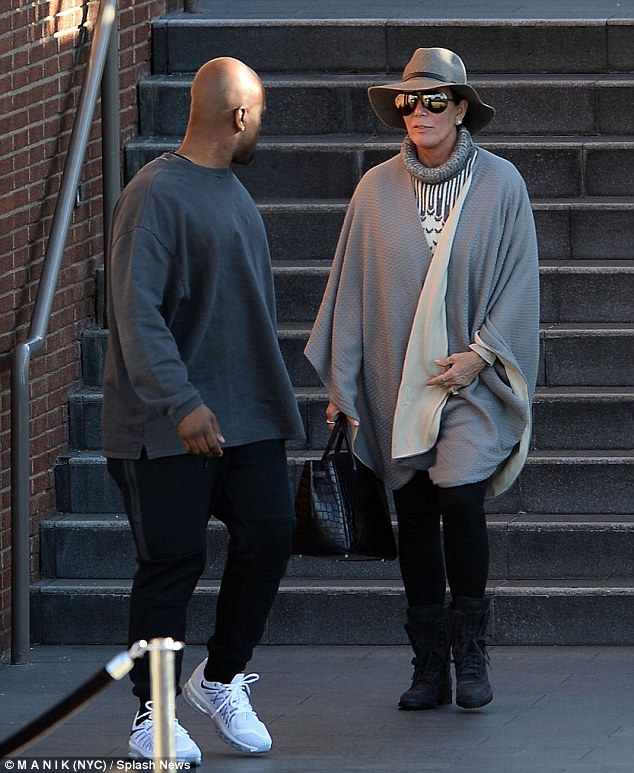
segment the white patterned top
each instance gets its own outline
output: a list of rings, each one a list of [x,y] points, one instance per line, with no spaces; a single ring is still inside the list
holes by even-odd
[[[438,239],[441,232],[466,180],[471,173],[477,151],[472,154],[463,168],[454,176],[447,180],[437,183],[428,183],[416,178],[412,177],[420,219],[427,242],[433,253],[437,245]]]

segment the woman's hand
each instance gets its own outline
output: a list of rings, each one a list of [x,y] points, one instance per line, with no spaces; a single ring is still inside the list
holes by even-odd
[[[342,413],[337,406],[330,401],[326,409],[326,422],[331,429],[335,423],[337,417]],[[359,427],[359,422],[355,419],[347,415],[347,420],[349,424],[353,427]]]
[[[457,394],[460,389],[468,386],[487,365],[486,361],[474,351],[470,350],[466,352],[453,353],[446,358],[434,360],[438,366],[446,369],[443,373],[426,381],[428,386],[439,386]]]

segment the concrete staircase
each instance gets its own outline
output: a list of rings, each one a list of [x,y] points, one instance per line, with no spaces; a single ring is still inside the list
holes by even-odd
[[[440,45],[459,51],[484,99],[497,108],[497,116],[477,143],[515,162],[528,182],[540,241],[542,294],[542,356],[539,387],[534,406],[534,445],[527,466],[513,489],[490,505],[492,561],[490,591],[494,598],[495,641],[499,644],[634,644],[634,314],[634,22],[442,22],[216,20],[175,14],[157,21],[153,26],[154,73],[140,84],[141,138],[126,146],[126,177],[158,154],[177,145],[185,126],[192,73],[207,59],[224,53],[247,60],[264,78],[268,106],[260,148],[251,167],[235,169],[257,200],[268,230],[274,264],[281,345],[296,389],[308,436],[307,447],[289,449],[289,474],[294,485],[304,458],[317,455],[325,443],[324,391],[302,353],[325,283],[346,204],[363,171],[397,153],[402,136],[379,123],[368,104],[366,87],[399,76],[414,47]],[[132,542],[118,493],[107,475],[100,451],[100,386],[106,332],[99,327],[86,332],[82,341],[84,387],[69,400],[70,450],[57,463],[58,514],[42,524],[42,580],[32,591],[34,639],[46,643],[120,643],[125,641],[127,596],[134,567]],[[295,557],[271,615],[265,641],[276,644],[402,643],[404,601],[397,563],[333,561]],[[190,642],[205,642],[226,546],[224,532],[214,523],[209,528],[210,564],[191,604]]]

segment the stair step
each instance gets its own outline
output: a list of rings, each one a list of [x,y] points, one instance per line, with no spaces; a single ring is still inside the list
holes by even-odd
[[[634,74],[604,74],[600,79],[593,75],[474,75],[470,80],[483,100],[496,108],[496,117],[481,135],[496,134],[545,136],[550,135],[633,135],[634,125],[629,117],[634,109]],[[267,97],[267,114],[263,124],[263,133],[270,135],[330,134],[333,130],[345,134],[392,135],[397,133],[383,124],[373,111],[367,98],[367,87],[386,82],[385,73],[340,75],[319,74],[262,75]],[[186,127],[192,74],[184,75],[150,76],[139,83],[140,131],[145,136],[183,135]]]
[[[614,450],[631,448],[634,432],[634,387],[617,388],[569,387],[550,388],[542,387],[537,390],[533,407],[534,423],[533,444],[536,449],[574,448],[588,450],[605,448]],[[101,418],[102,392],[98,387],[80,389],[69,397],[69,432],[70,448],[75,451],[101,450]],[[297,388],[296,394],[307,437],[306,448],[321,449],[326,446],[329,431],[324,422],[324,413],[327,403],[325,389],[316,388]],[[304,444],[296,444],[295,448],[302,448]]]
[[[493,514],[488,516],[491,555],[490,576],[492,580],[564,579],[623,580],[634,576],[634,552],[631,548],[634,531],[634,516],[530,515]],[[80,514],[56,516],[43,521],[41,531],[42,576],[51,579],[130,579],[137,568],[132,536],[125,515]],[[315,558],[306,556],[294,556],[289,563],[287,577],[315,580],[400,580],[398,562]],[[207,530],[208,564],[202,579],[220,579],[223,573],[228,539],[224,526],[213,519]]]
[[[231,3],[230,19],[221,18],[215,1],[208,15],[169,15],[153,23],[154,71],[159,72],[193,72],[210,58],[221,55],[240,57],[248,50],[250,65],[259,72],[286,71],[290,65],[296,71],[368,72],[375,71],[400,73],[413,50],[425,40],[461,53],[471,72],[551,72],[568,73],[580,71],[597,74],[632,69],[632,55],[627,23],[606,25],[605,20],[527,20],[531,8],[522,5],[522,23],[510,24],[507,4],[498,19],[472,20],[445,18],[447,7],[432,8],[425,3],[425,19],[398,19],[391,8],[388,19],[284,19],[252,18],[267,15],[266,7],[240,15],[235,3]],[[329,17],[345,11],[328,6],[325,12]],[[321,15],[313,3],[310,16]]]
[[[488,591],[493,598],[493,643],[500,645],[634,645],[631,613],[634,596],[632,581],[579,581],[491,582]],[[288,579],[283,581],[269,617],[262,643],[276,645],[373,645],[406,644],[403,625],[406,603],[400,581],[299,581]],[[126,642],[129,583],[119,580],[60,580],[36,582],[31,591],[32,641],[44,644],[122,644]],[[188,644],[204,644],[208,637],[218,591],[218,581],[200,581],[189,607],[187,639]]]
[[[541,327],[542,350],[542,362],[539,384],[545,386],[634,386],[634,373],[630,365],[634,359],[634,324],[620,323],[546,323]],[[320,387],[319,378],[303,353],[310,331],[310,324],[305,323],[279,323],[278,332],[281,349],[292,381],[298,387]],[[102,385],[107,331],[96,327],[87,329],[82,336],[82,371],[83,383],[90,388]]]
[[[540,265],[541,322],[604,323],[618,322],[627,323],[632,321],[632,299],[634,295],[634,260],[607,261],[542,261]],[[320,304],[330,271],[330,261],[316,261],[283,261],[274,263],[273,268],[275,283],[278,321],[282,323],[307,322],[312,325]]]
[[[235,165],[234,171],[255,198],[275,196],[291,198],[304,196],[308,193],[315,198],[341,198],[350,197],[362,173],[397,154],[401,143],[400,135],[392,140],[364,136],[329,135],[322,137],[262,137],[254,161],[246,166]],[[538,139],[525,135],[515,138],[491,137],[477,140],[479,145],[512,162],[524,177],[531,197],[625,196],[634,196],[634,144],[630,138],[610,138],[580,137]],[[127,143],[125,151],[126,180],[130,180],[141,167],[162,153],[172,150],[179,145],[180,137],[143,137]]]
[[[543,260],[632,260],[634,256],[634,200],[625,198],[596,197],[592,199],[533,199],[532,204],[536,224],[540,255]],[[265,222],[273,260],[322,260],[331,258],[335,250],[347,206],[349,200],[328,200],[316,201],[311,199],[281,200],[259,200],[259,208]]]
[[[631,366],[634,359],[634,324],[618,323],[607,325],[596,323],[554,323],[541,326],[542,365],[538,384],[551,387],[562,386],[634,386],[634,371]],[[319,386],[319,378],[303,353],[311,328],[303,324],[279,324],[279,336],[281,348],[289,373],[294,384],[300,386]]]
[[[607,388],[601,389],[573,386],[557,388],[541,388],[537,390],[533,406],[534,427],[533,444],[536,449],[553,450],[560,448],[582,448],[588,450],[597,450],[601,447],[614,450],[631,448],[634,435],[634,388]]]
[[[590,324],[559,323],[548,326],[543,332],[544,350],[545,383],[550,386],[630,386],[634,385],[634,370],[632,366],[634,359],[634,324],[618,323],[607,326],[599,323]]]
[[[584,450],[631,450],[634,433],[634,387],[582,387],[572,386],[567,387],[541,387],[537,389],[533,405],[533,446],[535,450],[554,450],[562,448]],[[329,434],[324,418],[327,399],[325,391],[316,387],[297,390],[299,402],[303,404],[309,449],[320,449],[325,447]]]
[[[634,450],[603,450],[597,449],[589,451],[569,450],[545,450],[532,452],[520,477],[509,492],[494,500],[490,505],[490,512],[520,512],[566,514],[631,514],[634,500]],[[57,503],[57,511],[61,513],[122,513],[123,509],[120,494],[107,472],[105,458],[96,453],[86,452],[69,452],[58,457],[55,468]],[[304,458],[318,456],[317,452],[295,453],[289,457],[289,477],[293,490],[296,490]]]
[[[632,300],[634,296],[634,260],[604,261],[542,261],[540,265],[540,292],[541,308],[540,317],[543,322],[583,323],[587,322],[604,323],[608,324],[614,322],[630,323],[633,317]]]
[[[630,322],[633,316],[632,301],[634,294],[634,260],[606,260],[577,261],[545,260],[540,261],[540,318],[543,323],[561,322],[592,323]],[[329,276],[331,260],[297,260],[293,261],[273,261],[278,322],[283,323],[314,322]],[[103,310],[103,268],[97,269],[96,306]]]
[[[634,451],[582,451],[544,450],[531,453],[530,458],[521,476],[522,501],[523,507],[527,512],[578,513],[612,513],[631,514],[634,501]]]

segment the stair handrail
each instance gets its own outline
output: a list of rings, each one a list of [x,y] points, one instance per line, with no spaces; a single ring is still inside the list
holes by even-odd
[[[47,333],[81,172],[100,87],[102,100],[102,152],[104,247],[104,257],[107,257],[107,243],[113,207],[120,190],[119,138],[118,37],[118,0],[101,0],[66,157],[27,339],[15,347],[12,357],[11,421],[11,661],[14,665],[28,663],[30,640],[30,612],[29,608],[30,574],[29,526],[30,522],[30,465],[29,460],[30,378],[29,369],[31,358],[42,349]]]

